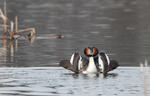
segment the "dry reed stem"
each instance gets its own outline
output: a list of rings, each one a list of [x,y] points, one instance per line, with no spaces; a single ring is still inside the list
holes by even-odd
[[[18,16],[16,16],[15,19],[15,29],[17,35],[18,33]],[[18,40],[16,38],[15,43],[15,49],[17,52],[18,48]]]
[[[7,25],[6,27],[7,23],[7,19],[4,19],[4,36],[8,37],[7,36]]]
[[[5,21],[6,21],[7,18],[4,14],[0,8],[0,18],[4,19],[2,20]]]
[[[25,28],[27,29],[18,30],[18,33],[31,31],[32,34],[36,34],[35,29],[36,28]]]
[[[11,54],[9,55],[14,56],[14,51],[13,40],[10,40],[10,52]]]
[[[33,44],[35,40],[35,35],[34,35],[30,38],[29,39],[30,43]]]
[[[18,33],[18,16],[16,16],[15,19],[15,29],[17,35]],[[18,40],[16,38],[15,43],[15,48],[17,52],[18,49]]]
[[[10,35],[10,39],[13,39],[14,28],[14,24],[11,20],[11,28]]]
[[[34,37],[36,35],[35,28],[28,28],[26,29],[18,30],[18,34],[23,32],[27,32],[30,31],[30,38]]]
[[[11,20],[11,32],[14,32],[14,24]]]
[[[4,36],[7,37],[7,18],[4,14],[0,8],[0,18],[4,19],[3,20],[4,33]]]
[[[2,20],[4,15],[1,9],[0,10],[0,18],[1,16]]]
[[[16,15],[15,20],[15,28],[17,34],[18,32],[18,17]]]
[[[7,9],[6,0],[4,2],[4,14],[7,18],[7,10],[6,7]]]
[[[24,32],[29,32],[30,30],[31,36],[32,36],[36,34],[35,29],[36,28],[25,28],[27,29],[23,29],[16,31],[18,32],[13,32],[13,35],[18,34]]]
[[[4,15],[4,14],[2,10],[0,8],[0,17],[4,20],[8,18]]]

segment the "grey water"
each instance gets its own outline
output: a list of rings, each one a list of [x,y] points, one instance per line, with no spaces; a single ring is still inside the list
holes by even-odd
[[[125,66],[139,66],[139,62],[146,60],[150,61],[150,18],[149,20],[150,14],[149,10],[150,6],[150,0],[144,0],[108,0],[6,0],[7,14],[10,21],[12,20],[14,21],[15,16],[18,16],[19,22],[19,29],[34,27],[37,33],[37,37],[34,44],[30,45],[28,41],[19,41],[19,48],[15,52],[13,58],[7,51],[7,55],[5,59],[3,59],[3,56],[0,56],[0,66],[24,67],[28,67],[35,66],[33,67],[54,66],[58,66],[59,61],[62,59],[70,59],[71,54],[76,51],[77,52],[84,56],[83,52],[84,48],[89,46],[93,46],[97,47],[100,51],[104,51],[109,55],[111,59],[115,59],[119,61],[120,65]],[[52,35],[53,34],[60,34],[65,37],[61,39],[38,39]],[[0,0],[0,8],[4,8],[4,0]],[[0,47],[4,46],[2,40],[0,42]],[[2,29],[0,26],[1,33],[3,33]]]
[[[14,21],[15,16],[18,16],[19,22],[19,29],[23,29],[33,27],[36,29],[37,35],[34,43],[30,44],[28,40],[18,40],[18,48],[14,48],[14,52],[12,56],[10,50],[10,46],[8,43],[7,48],[4,48],[3,40],[0,40],[0,95],[5,96],[73,96],[84,96],[88,94],[90,96],[146,96],[150,95],[150,84],[145,81],[144,77],[143,72],[140,71],[139,64],[146,61],[150,62],[150,11],[149,13],[150,5],[150,0],[6,0],[7,16],[9,19],[9,21]],[[90,46],[98,47],[99,51],[103,51],[108,54],[109,57],[118,61],[120,65],[119,68],[109,73],[108,76],[104,77],[100,74],[97,76],[92,76],[76,75],[69,71],[62,68],[58,67],[60,60],[65,59],[70,59],[71,54],[74,52],[78,52],[84,57],[83,49]],[[4,10],[4,0],[0,0],[0,8]],[[60,39],[50,37],[58,34],[64,37]],[[0,33],[0,37],[3,36],[3,30],[2,26],[0,26]],[[0,25],[3,23],[0,18]]]
[[[39,67],[41,68],[35,67],[30,67],[28,68],[0,68],[0,95],[3,96],[88,96],[139,96],[149,96],[150,94],[150,83],[145,83],[145,80],[149,80],[147,79],[149,78],[145,79],[143,76],[143,72],[139,70],[141,69],[138,67],[121,67],[108,74],[108,76],[104,77],[101,74],[97,75],[88,75],[86,76],[81,74],[77,75],[74,74],[69,71],[59,67]]]

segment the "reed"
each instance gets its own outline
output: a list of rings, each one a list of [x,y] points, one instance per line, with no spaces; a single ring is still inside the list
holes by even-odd
[[[13,47],[14,43],[13,45],[13,40],[11,40],[10,43],[10,55],[13,56],[14,56],[14,45]]]
[[[7,20],[6,8],[4,8],[4,14],[3,12],[0,8],[0,18],[2,18],[3,22],[3,24],[0,24],[1,27],[2,25],[4,33],[3,38],[0,38],[0,40],[8,39],[9,36],[9,39],[13,39],[14,35],[21,35],[21,33],[26,32],[30,32],[28,35],[29,38],[35,37],[33,36],[37,34],[36,33],[35,28],[28,28],[19,30],[18,27],[18,18],[16,15],[15,20],[15,32],[14,29],[14,24],[11,20],[10,25],[10,31],[12,31],[8,33],[10,33],[8,37],[7,34],[7,27],[9,27],[9,25],[7,25],[8,19]],[[4,3],[5,5],[6,7],[6,2]],[[17,40],[16,41],[17,43]]]
[[[7,37],[7,13],[6,9],[7,11],[6,6],[6,0],[4,0],[4,15],[3,13],[4,17],[4,36]]]
[[[18,34],[25,32],[31,32],[26,36],[28,36],[28,40],[29,40],[31,44],[34,43],[36,33],[35,28],[25,28],[27,29],[18,30]]]
[[[18,33],[25,32],[26,32],[30,31],[32,35],[35,35],[36,34],[35,29],[36,28],[25,28],[27,29],[18,30]]]
[[[6,0],[4,0],[4,13],[7,18],[7,5]]]
[[[17,34],[18,32],[18,16],[16,16],[15,19],[15,28]]]
[[[15,30],[18,35],[18,16],[16,16],[15,19]],[[18,49],[18,39],[16,39],[15,42],[15,48],[17,52]]]
[[[3,27],[4,31],[4,36],[8,37],[7,36],[7,18],[4,14],[0,8],[0,16],[3,20],[3,25],[4,29]]]
[[[11,20],[11,25],[10,36],[10,40],[14,39],[13,38],[14,26],[14,24]]]
[[[2,18],[4,18],[4,15],[1,8],[0,10],[0,18],[4,19]]]
[[[28,40],[32,43],[34,42],[35,37],[36,33],[35,28],[31,28],[21,29],[19,31],[18,25],[19,27],[18,20],[18,16],[15,16],[15,20],[14,20],[15,22],[9,20],[7,16],[7,13],[6,0],[4,2],[4,8],[3,12],[1,8],[0,11],[0,19],[2,19],[2,24],[0,24],[0,27],[3,27],[3,37],[0,37],[0,40],[3,40],[3,46],[4,47],[0,48],[0,56],[4,57],[4,61],[6,61],[7,56],[7,52],[10,52],[10,55],[12,59],[14,55],[14,39],[15,41],[15,48],[17,51],[18,47],[18,41],[20,37],[24,37],[24,38],[28,37]],[[21,33],[27,33],[26,35],[28,36],[23,36],[25,35]],[[11,51],[6,51],[9,49]],[[27,40],[27,39],[23,39],[26,40]],[[13,63],[13,58],[12,61]],[[7,48],[8,47],[10,48]]]

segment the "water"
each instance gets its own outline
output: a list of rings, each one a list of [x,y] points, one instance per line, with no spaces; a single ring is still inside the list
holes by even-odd
[[[147,88],[145,92],[147,92],[147,95],[144,95],[144,81],[143,74],[138,67],[121,67],[109,73],[107,77],[103,77],[100,73],[99,76],[91,76],[93,75],[86,76],[81,74],[77,75],[76,75],[69,71],[59,67],[31,67],[29,68],[0,68],[0,95],[3,96],[77,96],[81,95],[82,96],[93,96],[149,96],[150,94],[150,83],[147,83]]]
[[[29,67],[33,66],[36,67],[53,66],[57,66],[59,61],[62,59],[69,59],[72,53],[76,51],[83,55],[83,51],[85,47],[91,46],[95,46],[101,51],[106,52],[111,58],[119,61],[120,65],[125,66],[139,66],[139,62],[143,62],[146,58],[150,62],[150,24],[149,20],[150,15],[149,10],[150,4],[149,0],[140,1],[142,0],[99,0],[52,0],[12,0],[7,0],[7,15],[11,21],[15,19],[13,18],[17,15],[19,19],[19,29],[22,29],[31,27],[35,27],[36,31],[38,34],[34,44],[30,45],[28,41],[20,40],[19,43],[19,47],[14,56],[10,56],[9,50],[5,59],[0,55],[0,66],[4,66],[11,67],[9,66],[18,67]],[[65,37],[61,39],[41,39],[53,34],[60,34]],[[3,3],[4,0],[0,0],[0,8],[3,8],[4,4]],[[2,48],[2,40],[0,45]]]
[[[140,62],[144,62],[146,60],[150,63],[150,11],[149,13],[150,5],[150,0],[7,0],[7,15],[10,20],[14,20],[14,18],[17,14],[19,21],[19,29],[22,29],[32,27],[36,29],[37,34],[35,42],[31,44],[26,40],[18,40],[18,48],[14,47],[14,51],[13,55],[11,51],[10,44],[5,47],[2,40],[0,40],[0,95],[5,96],[73,96],[71,95],[78,96],[80,95],[83,96],[87,95],[92,96],[146,96],[150,95],[150,84],[146,82],[139,67],[128,67],[131,66],[139,66]],[[103,51],[107,53],[111,59],[117,60],[121,66],[129,66],[127,67],[120,67],[109,74],[105,78],[101,75],[94,77],[81,75],[76,75],[65,69],[57,67],[61,59],[69,59],[72,53],[76,51],[80,53],[83,57],[83,52],[84,48],[89,46],[93,46],[97,47],[101,51]],[[48,38],[56,34],[60,34],[65,37],[60,39],[54,38]],[[4,0],[0,0],[0,8],[4,8]],[[3,30],[0,25],[0,38],[3,34]],[[0,20],[0,24],[2,24],[1,18]]]

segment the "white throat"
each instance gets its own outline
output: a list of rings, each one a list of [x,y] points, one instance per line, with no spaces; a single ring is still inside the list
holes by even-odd
[[[86,72],[89,73],[97,73],[97,69],[95,64],[94,59],[93,57],[89,57],[89,62]]]

